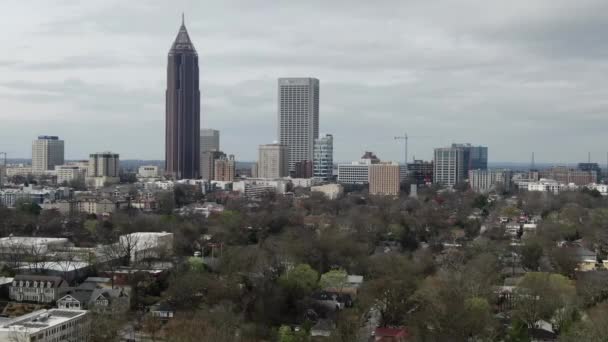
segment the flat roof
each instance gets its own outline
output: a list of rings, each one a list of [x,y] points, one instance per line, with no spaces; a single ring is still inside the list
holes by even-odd
[[[24,330],[31,334],[50,327],[62,324],[69,321],[74,318],[86,315],[87,311],[81,310],[49,309],[51,310],[42,309],[1,323],[0,330],[4,330],[19,331]]]

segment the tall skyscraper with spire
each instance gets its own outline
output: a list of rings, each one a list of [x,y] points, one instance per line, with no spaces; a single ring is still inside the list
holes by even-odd
[[[176,179],[194,179],[200,177],[200,101],[198,55],[191,41],[184,23],[184,18],[182,14],[182,24],[168,55],[166,102],[166,139],[165,172],[171,175]]]

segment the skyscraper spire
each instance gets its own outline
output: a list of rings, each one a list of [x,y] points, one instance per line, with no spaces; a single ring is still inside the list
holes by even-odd
[[[196,50],[193,45],[191,41],[187,30],[185,26],[185,17],[183,12],[182,14],[182,23],[179,29],[178,33],[172,46],[171,51],[176,52],[179,50],[184,51],[188,50],[196,53]]]

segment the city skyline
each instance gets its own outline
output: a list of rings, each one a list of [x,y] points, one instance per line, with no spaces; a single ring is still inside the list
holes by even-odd
[[[191,33],[200,46],[205,115],[203,126],[222,130],[224,146],[241,160],[256,160],[257,145],[270,142],[276,130],[276,80],[281,77],[316,77],[323,83],[320,110],[322,132],[335,135],[335,161],[356,160],[364,150],[374,151],[381,159],[401,161],[402,146],[391,138],[404,131],[433,137],[410,141],[410,158],[431,160],[434,148],[465,141],[490,147],[490,161],[527,161],[534,150],[537,162],[572,163],[585,160],[589,150],[594,161],[604,165],[607,154],[597,141],[602,138],[604,83],[603,42],[591,38],[602,29],[608,4],[598,1],[572,5],[564,1],[541,1],[523,6],[467,1],[438,13],[437,5],[394,2],[375,6],[373,12],[365,5],[343,14],[335,4],[293,4],[283,10],[288,14],[306,10],[319,20],[319,26],[302,28],[299,20],[270,7],[263,10],[252,6],[246,16],[235,10],[239,5],[198,4],[194,2],[129,4],[114,12],[111,2],[65,3],[49,6],[42,2],[10,6],[5,24],[7,54],[0,59],[0,69],[5,77],[0,86],[1,151],[9,152],[9,158],[30,158],[31,140],[42,134],[59,135],[66,141],[66,159],[83,159],[93,150],[115,150],[127,159],[162,159],[163,146],[157,142],[164,131],[164,70],[167,42],[172,40],[182,10],[186,12]],[[484,11],[489,19],[468,23],[465,18],[474,7]],[[459,20],[445,14],[455,11],[465,17]],[[281,35],[281,27],[290,31],[289,37]],[[361,35],[345,34],[360,28]],[[335,24],[323,20],[335,16]],[[415,17],[423,18],[433,25],[423,23]],[[303,39],[315,35],[316,41]],[[28,20],[16,20],[27,14]]]

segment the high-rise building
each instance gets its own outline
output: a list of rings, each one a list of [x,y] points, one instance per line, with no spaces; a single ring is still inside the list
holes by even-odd
[[[182,18],[182,23],[177,36],[168,54],[166,102],[166,141],[165,170],[168,174],[177,179],[194,179],[200,176],[200,101],[198,55],[191,41]]]
[[[64,141],[59,139],[57,136],[39,136],[38,139],[33,141],[32,148],[32,173],[42,173],[50,170],[54,170],[56,165],[62,165],[64,162]]]
[[[433,182],[433,175],[434,169],[432,161],[415,160],[412,162],[407,164],[408,175],[411,182],[418,184],[424,184]]]
[[[100,188],[110,184],[118,183],[120,180],[120,166],[119,155],[111,152],[102,152],[98,153],[90,154],[90,158],[88,164],[86,181],[89,186],[97,188]]]
[[[210,151],[220,151],[220,134],[219,130],[211,129],[200,129],[200,148],[201,152]]]
[[[398,196],[400,189],[400,164],[393,162],[382,162],[380,163],[369,165],[369,195]]]
[[[434,183],[448,187],[452,187],[457,184],[463,182],[465,178],[465,172],[467,169],[465,166],[465,150],[458,147],[447,147],[443,148],[436,148],[434,151],[434,166],[433,179]]]
[[[293,178],[302,178],[306,179],[314,177],[313,176],[313,162],[309,160],[305,160],[301,161],[297,161],[295,165],[295,169],[292,173]]]
[[[226,154],[220,151],[206,151],[202,152],[201,161],[201,175],[202,179],[207,180],[214,180],[215,170],[215,161],[223,157],[226,157]]]
[[[464,151],[465,179],[468,175],[468,171],[471,170],[478,170],[476,169],[486,170],[488,162],[488,148],[483,146],[474,146],[468,143],[466,144],[452,144],[452,148],[460,148]]]
[[[314,140],[319,136],[319,80],[314,78],[279,78],[278,83],[278,142],[289,147],[289,171],[294,172],[296,163],[302,161],[313,161]]]
[[[234,155],[230,155],[227,159],[224,155],[218,159],[214,160],[214,180],[218,181],[229,182],[233,182],[235,177],[236,169],[236,164],[235,160]]]
[[[286,145],[276,143],[274,144],[259,145],[259,154],[257,166],[257,177],[261,178],[274,179],[285,177],[289,175],[288,162],[289,150]]]
[[[313,177],[317,179],[326,180],[332,178],[333,174],[333,137],[331,134],[327,134],[319,138],[314,140],[313,168]]]
[[[119,177],[119,168],[120,166],[119,155],[111,152],[100,152],[98,153],[90,154],[89,162],[88,167],[88,177]]]

